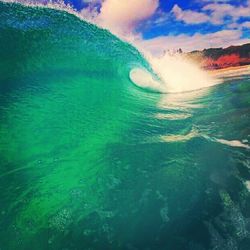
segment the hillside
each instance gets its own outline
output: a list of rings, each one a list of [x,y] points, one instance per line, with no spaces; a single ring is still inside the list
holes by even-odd
[[[218,69],[230,67],[246,65],[250,64],[250,43],[239,46],[231,46],[227,48],[215,48],[205,49],[202,51],[196,51],[190,52],[186,55],[194,60],[198,62],[202,65],[203,68],[208,69]]]

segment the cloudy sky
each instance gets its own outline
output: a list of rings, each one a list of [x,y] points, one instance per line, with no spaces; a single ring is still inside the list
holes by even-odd
[[[250,42],[250,0],[63,0],[75,7],[81,14],[84,18],[101,26],[109,29],[114,33],[124,38],[128,37],[134,39],[144,47],[154,53],[160,53],[164,50],[181,48],[186,51],[211,47],[225,47]]]

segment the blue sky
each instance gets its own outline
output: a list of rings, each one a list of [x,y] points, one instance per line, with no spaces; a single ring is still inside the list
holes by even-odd
[[[168,18],[159,25],[152,25],[146,29],[142,30],[144,37],[148,39],[154,37],[161,35],[165,35],[174,34],[172,35],[185,34],[192,35],[198,32],[202,34],[206,34],[211,33],[218,31],[227,29],[230,24],[236,23],[240,25],[245,22],[250,21],[250,8],[249,11],[249,16],[247,17],[246,15],[235,21],[233,19],[229,14],[230,13],[225,13],[225,15],[220,22],[215,23],[212,19],[211,15],[208,15],[213,11],[206,10],[202,10],[208,6],[215,3],[212,1],[177,1],[171,0],[167,1],[162,0],[161,3],[160,8],[165,14]],[[202,16],[195,20],[190,20],[192,16],[198,14],[203,14],[208,16],[207,21],[205,17],[203,21]],[[249,29],[243,29],[243,37],[249,35]],[[240,6],[238,2],[231,1],[230,5],[235,7]],[[185,13],[189,14],[190,18],[186,17],[185,19]],[[229,29],[237,29],[240,27],[236,26]],[[153,18],[157,18],[157,13]],[[217,3],[218,7],[222,5]],[[222,6],[225,6],[224,2]],[[218,15],[219,13],[214,14]]]
[[[70,4],[78,11],[83,18],[100,26],[108,29],[115,34],[125,39],[132,40],[144,48],[149,50],[153,53],[159,53],[167,49],[173,50],[179,47],[186,51],[211,47],[225,47],[250,42],[250,0],[64,0],[65,3]],[[49,0],[36,0],[44,2]],[[60,0],[51,0],[55,2]]]

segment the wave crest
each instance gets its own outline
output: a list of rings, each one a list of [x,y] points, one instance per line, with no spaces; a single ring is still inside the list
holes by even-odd
[[[222,82],[207,72],[203,70],[197,65],[193,62],[184,57],[179,55],[173,56],[165,55],[162,57],[154,57],[145,53],[143,53],[146,58],[150,64],[153,72],[158,76],[159,80],[146,70],[138,68],[134,69],[130,72],[130,78],[134,83],[140,87],[158,92],[165,93],[172,93],[185,92],[197,90],[210,87]]]

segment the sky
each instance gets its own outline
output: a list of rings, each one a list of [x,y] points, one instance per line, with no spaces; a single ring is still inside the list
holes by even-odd
[[[216,47],[227,47],[231,45],[238,45],[250,42],[250,0],[64,0],[64,2],[73,6],[80,14],[85,19],[109,30],[120,37],[131,41],[154,54],[160,54],[164,51],[169,50],[176,50],[181,47],[183,51],[201,50],[205,48]],[[41,2],[47,0],[37,0]]]

